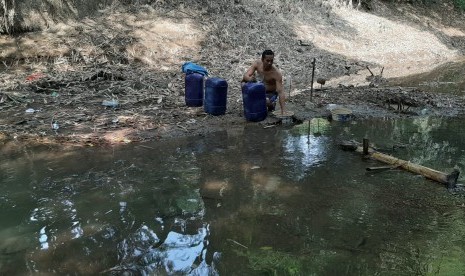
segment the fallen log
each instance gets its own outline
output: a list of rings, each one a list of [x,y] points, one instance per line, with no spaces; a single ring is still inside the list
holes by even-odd
[[[440,183],[446,184],[448,188],[455,188],[457,184],[457,180],[460,172],[456,168],[449,174],[439,171],[420,165],[385,154],[376,151],[372,148],[366,148],[369,142],[364,141],[366,157],[374,159],[405,170],[422,175],[429,179],[436,181]],[[341,144],[342,149],[355,151],[363,154],[364,152],[364,147],[360,146],[356,143],[352,142],[345,142]]]

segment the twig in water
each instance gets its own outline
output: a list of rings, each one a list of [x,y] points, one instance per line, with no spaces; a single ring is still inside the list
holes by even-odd
[[[140,147],[150,149],[155,149],[155,148],[147,146],[141,145],[138,146]]]
[[[263,127],[265,129],[275,127],[278,125],[276,124],[269,124],[271,125],[267,125]]]
[[[244,248],[248,249],[248,247],[244,245],[243,245],[240,243],[231,239],[227,239],[227,240],[240,246]]]

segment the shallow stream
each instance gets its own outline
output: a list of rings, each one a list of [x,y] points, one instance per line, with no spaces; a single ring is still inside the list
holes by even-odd
[[[465,198],[448,192],[445,186],[401,170],[368,173],[365,168],[385,165],[378,162],[364,159],[358,153],[343,151],[337,145],[343,140],[361,140],[366,137],[379,148],[394,156],[446,172],[456,167],[463,171],[465,167],[465,134],[462,130],[463,121],[457,120],[423,117],[411,120],[377,120],[361,122],[328,122],[322,119],[292,127],[260,128],[254,125],[198,137],[101,149],[89,148],[67,151],[50,148],[17,148],[6,145],[1,149],[0,180],[0,275],[48,274],[103,275],[177,274],[206,275],[421,275],[429,274],[465,275]]]

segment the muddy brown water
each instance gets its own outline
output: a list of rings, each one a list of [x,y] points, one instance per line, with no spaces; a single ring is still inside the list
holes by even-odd
[[[355,153],[342,151],[338,146],[340,140],[369,138],[378,148],[404,159],[447,172],[457,166],[462,172],[465,165],[463,124],[460,120],[421,117],[414,119],[328,122],[323,119],[295,126],[276,127],[264,129],[253,124],[240,129],[168,141],[99,149],[61,150],[50,148],[19,148],[3,147],[0,175],[0,275],[57,274],[91,275],[101,273],[105,275],[269,275],[403,275],[422,274],[461,275],[465,273],[463,237],[465,233],[464,196],[450,194],[444,186],[407,172],[396,170],[373,173],[367,173],[365,168],[384,165],[374,161],[365,160]]]

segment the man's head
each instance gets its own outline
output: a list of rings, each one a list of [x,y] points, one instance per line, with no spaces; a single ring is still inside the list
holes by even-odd
[[[274,58],[274,52],[271,50],[264,50],[262,54],[262,60],[265,71],[267,69],[270,69],[272,67]]]

